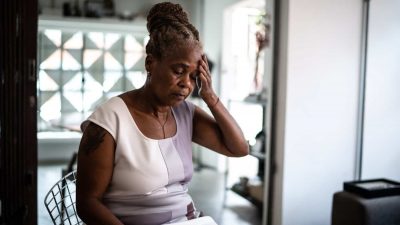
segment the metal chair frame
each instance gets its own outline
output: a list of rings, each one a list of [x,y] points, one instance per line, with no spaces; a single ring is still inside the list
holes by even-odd
[[[73,225],[79,225],[83,224],[82,220],[78,217],[76,207],[76,170],[67,174],[54,185],[49,191],[45,197],[44,203],[54,225],[66,225],[64,224]]]

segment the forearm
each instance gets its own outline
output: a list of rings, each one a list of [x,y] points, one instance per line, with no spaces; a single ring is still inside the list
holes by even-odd
[[[224,105],[218,100],[212,105],[208,105],[209,108],[215,120],[221,135],[222,140],[224,145],[231,154],[232,152],[232,156],[244,156],[248,154],[248,144],[244,136],[242,131],[236,121],[228,111]]]
[[[123,225],[113,213],[98,200],[93,198],[94,199],[86,199],[82,201],[78,201],[77,204],[77,209],[79,217],[88,225]]]

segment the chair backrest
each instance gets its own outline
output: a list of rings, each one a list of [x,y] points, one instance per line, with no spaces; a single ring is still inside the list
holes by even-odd
[[[53,186],[49,191],[45,197],[44,203],[49,214],[54,224],[55,225],[65,225],[63,224],[78,225],[83,224],[82,220],[78,217],[76,209],[76,171],[72,171],[66,175]]]

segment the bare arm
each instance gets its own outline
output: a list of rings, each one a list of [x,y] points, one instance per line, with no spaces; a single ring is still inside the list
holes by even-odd
[[[113,215],[111,211],[102,204],[102,197],[111,179],[113,168],[114,155],[115,147],[115,143],[111,135],[105,130],[99,126],[93,123],[90,123],[84,133],[80,144],[78,156],[77,189],[76,199],[78,215],[87,225],[122,225],[122,223]]]
[[[224,155],[229,156],[233,156],[237,157],[244,156],[248,154],[248,145],[246,141],[240,128],[232,117],[222,103],[219,103],[215,106],[210,109],[214,117],[213,118],[201,109],[196,107],[195,111],[194,120],[194,124],[193,141],[201,145]]]
[[[216,95],[212,89],[210,72],[209,74],[207,61],[205,55],[200,62],[199,69],[199,73],[198,77],[201,82],[200,95],[209,107],[213,117],[212,117],[198,107],[196,107],[194,115],[193,141],[201,145],[227,156],[243,156],[247,155],[249,151],[247,142],[240,127]]]

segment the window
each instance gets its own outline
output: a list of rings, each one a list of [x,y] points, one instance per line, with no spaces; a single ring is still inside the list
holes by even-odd
[[[60,29],[41,29],[38,33],[38,89],[38,131],[62,130],[67,129],[78,129],[80,124],[95,108],[99,104],[110,98],[128,90],[135,89],[143,85],[146,78],[144,64],[145,52],[144,48],[146,41],[145,34],[138,35],[126,33],[90,31],[72,31]]]

